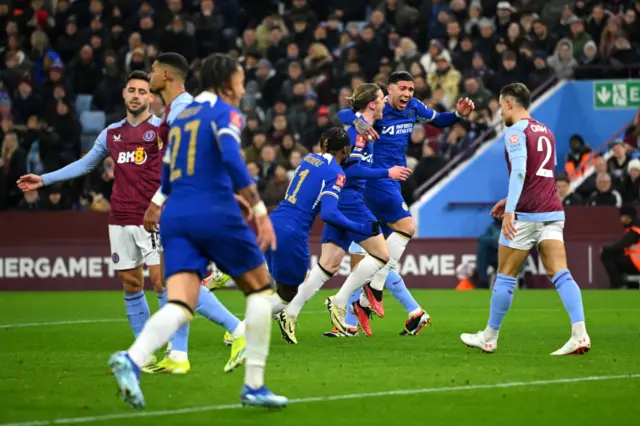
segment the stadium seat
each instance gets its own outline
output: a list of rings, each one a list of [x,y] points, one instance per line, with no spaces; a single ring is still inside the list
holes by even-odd
[[[83,114],[83,113],[91,110],[92,101],[93,97],[92,95],[82,94],[76,96],[76,104],[77,112],[79,116]]]
[[[106,116],[104,112],[100,111],[84,111],[80,116],[80,120],[84,134],[99,134],[104,128],[106,124]]]

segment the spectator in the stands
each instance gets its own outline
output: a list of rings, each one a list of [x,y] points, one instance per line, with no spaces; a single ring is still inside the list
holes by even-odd
[[[468,75],[464,81],[464,90],[461,97],[467,97],[473,101],[477,110],[484,109],[488,107],[489,102],[493,95],[489,90],[485,88],[481,82],[477,78],[472,75]]]
[[[101,80],[102,74],[95,61],[93,48],[88,45],[84,45],[81,49],[78,57],[71,66],[72,72],[72,85],[73,89],[76,94],[93,94],[97,82]]]
[[[563,175],[558,175],[555,179],[556,186],[558,194],[562,202],[564,207],[573,206],[579,206],[584,204],[584,201],[580,195],[575,192],[570,192],[570,182],[567,176]]]
[[[558,78],[569,78],[573,75],[574,69],[578,64],[573,55],[573,44],[569,39],[563,38],[558,43],[553,56],[550,56],[547,60],[548,66],[554,70]]]
[[[44,103],[40,96],[33,90],[33,82],[29,79],[25,77],[20,81],[16,95],[12,103],[12,111],[13,111],[16,123],[24,124],[30,116],[43,114],[44,110]]]
[[[21,175],[26,174],[26,154],[19,145],[18,135],[15,132],[11,131],[4,134],[1,148],[2,148],[0,159],[0,206],[4,204],[6,208],[10,208],[16,205],[23,196],[15,183]]]
[[[596,189],[586,202],[586,205],[593,206],[611,206],[622,207],[622,198],[620,194],[613,186],[611,176],[606,172],[596,174]]]
[[[574,16],[567,21],[567,23],[570,27],[570,35],[569,37],[573,45],[573,54],[574,58],[580,58],[583,53],[585,44],[592,40],[592,39],[588,32],[585,31],[584,23],[581,18]]]
[[[533,92],[541,86],[555,75],[554,71],[547,66],[546,59],[547,55],[543,52],[537,52],[534,56],[533,60],[533,64],[534,68],[529,75],[528,81],[528,85],[529,89]]]
[[[255,131],[252,136],[251,145],[244,150],[245,158],[245,162],[253,162],[257,163],[260,159],[260,154],[263,148],[267,143],[267,137],[265,133],[261,131]]]
[[[613,14],[609,11],[605,9],[602,3],[596,3],[593,7],[589,16],[586,23],[586,31],[588,32],[592,39],[598,42],[606,26],[609,19]]]
[[[596,79],[600,78],[604,75],[605,71],[599,67],[606,64],[599,55],[596,43],[592,41],[588,41],[584,46],[583,53],[580,57],[577,68],[575,72],[575,79]]]
[[[262,195],[264,201],[268,208],[275,208],[285,196],[289,181],[285,168],[281,166],[277,166],[275,169],[273,179],[270,179],[266,185]]]
[[[579,134],[572,134],[569,140],[569,144],[570,150],[566,157],[565,162],[564,170],[567,176],[572,180],[583,175],[584,167],[588,165],[591,160],[591,150],[590,146],[586,144],[583,137]]]
[[[301,156],[305,156],[309,152],[303,145],[296,141],[293,135],[287,133],[283,138],[281,143],[276,149],[276,155],[279,159],[281,165],[287,169],[291,167],[291,162],[290,158],[293,152],[298,152]]]
[[[260,159],[261,159],[259,166],[260,168],[260,176],[262,181],[267,182],[272,178],[275,173],[275,170],[278,166],[275,149],[269,145],[265,145],[261,151]]]
[[[447,108],[453,107],[459,96],[459,87],[461,79],[461,73],[452,66],[448,58],[445,55],[441,55],[436,58],[436,70],[428,75],[427,80],[428,84],[433,88],[439,86],[444,90],[445,101],[444,104]]]
[[[28,191],[24,193],[22,198],[16,207],[17,210],[28,211],[34,211],[41,210],[42,205],[41,204],[40,197],[38,191]]]
[[[546,56],[552,54],[555,49],[557,43],[556,38],[551,35],[548,24],[544,21],[540,19],[538,19],[533,22],[533,33],[532,37],[533,39],[534,50],[544,52]]]
[[[622,140],[616,140],[611,148],[612,156],[607,162],[608,171],[612,178],[614,187],[617,187],[621,184],[625,176],[631,158],[626,151]]]
[[[640,274],[640,252],[637,248],[640,240],[640,226],[638,222],[636,208],[633,206],[625,206],[620,209],[620,221],[625,229],[625,233],[623,237],[615,243],[606,245],[602,247],[601,260],[609,278],[611,287],[617,289],[627,287],[624,275],[636,275]],[[637,288],[637,283],[631,285]]]
[[[620,186],[620,191],[625,204],[640,204],[640,160],[634,159],[628,162],[627,172]]]
[[[416,182],[421,183],[428,181],[432,177],[444,166],[445,160],[439,152],[439,148],[435,142],[426,142],[422,144],[422,156],[418,165],[416,168],[412,177]]]

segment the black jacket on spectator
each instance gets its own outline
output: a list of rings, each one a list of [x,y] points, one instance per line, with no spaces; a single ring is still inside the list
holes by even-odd
[[[578,194],[574,192],[565,197],[562,201],[562,203],[564,207],[575,206],[580,206],[584,205],[584,201],[582,197]]]
[[[620,207],[622,204],[622,198],[620,194],[617,190],[613,189],[606,192],[601,192],[596,190],[589,198],[586,203],[587,206],[613,206]]]
[[[101,81],[102,73],[94,61],[86,63],[78,59],[72,66],[72,85],[73,89],[76,94],[93,94],[97,82]]]
[[[17,205],[22,197],[22,193],[15,183],[19,177],[27,173],[26,164],[26,153],[19,147],[12,155],[10,160],[7,161],[7,164],[0,165],[0,208],[1,210],[3,205],[7,208],[11,208]]]
[[[640,203],[640,179],[632,180],[627,176],[619,186],[621,195],[625,204],[636,204]]]

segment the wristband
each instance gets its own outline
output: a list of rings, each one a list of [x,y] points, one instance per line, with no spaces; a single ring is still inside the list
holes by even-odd
[[[259,203],[253,206],[253,211],[255,216],[257,217],[266,216],[268,213],[267,209],[263,201],[260,201]]]
[[[168,197],[164,195],[161,191],[162,190],[158,190],[154,195],[151,200],[152,203],[161,208],[166,201]]]
[[[460,119],[464,117],[458,113],[460,112],[456,111],[455,113],[456,117]]]

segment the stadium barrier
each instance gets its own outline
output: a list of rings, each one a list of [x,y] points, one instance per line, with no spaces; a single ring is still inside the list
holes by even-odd
[[[111,264],[107,228],[107,215],[98,213],[69,212],[15,213],[0,213],[0,290],[118,290],[120,285]],[[575,278],[583,288],[606,288],[608,284],[599,259],[600,247],[618,238],[622,232],[618,219],[617,209],[605,207],[576,207],[567,209],[566,240],[570,266]],[[475,264],[477,240],[469,238],[453,238],[449,239],[413,239],[400,263],[400,271],[409,287],[416,288],[437,288],[454,289],[458,281],[455,274],[456,267],[463,263]],[[527,286],[534,288],[550,288],[551,284],[546,277],[544,270],[535,253],[529,258],[527,265]],[[322,226],[317,220],[311,239],[312,265],[316,263],[320,252],[320,237]],[[334,288],[342,283],[349,272],[349,262],[346,258],[336,278],[330,281],[329,287]],[[478,208],[475,204],[458,207]]]

